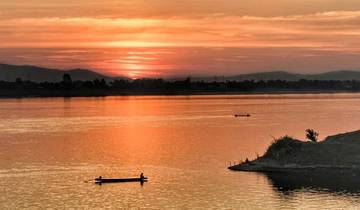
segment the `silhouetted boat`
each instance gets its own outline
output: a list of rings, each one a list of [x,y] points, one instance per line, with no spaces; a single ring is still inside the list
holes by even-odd
[[[238,117],[249,117],[252,115],[248,114],[236,114],[233,116]]]
[[[146,177],[142,178],[128,178],[112,179],[96,178],[95,181],[95,183],[101,184],[102,183],[113,183],[130,182],[143,182],[147,181],[148,178]]]

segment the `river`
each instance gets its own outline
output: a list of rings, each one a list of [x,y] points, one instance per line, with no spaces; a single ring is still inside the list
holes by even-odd
[[[360,94],[290,94],[286,95],[178,96],[94,97],[85,98],[50,98],[0,99],[0,209],[130,209],[276,209],[354,209],[360,205],[360,188],[350,191],[340,186],[336,189],[316,186],[301,186],[289,187],[288,183],[273,179],[266,174],[237,172],[226,170],[229,165],[247,158],[251,159],[263,154],[273,139],[285,135],[301,139],[305,139],[305,129],[312,128],[319,132],[321,140],[326,136],[360,129]],[[100,176],[112,178],[125,177],[137,177],[142,171],[150,180],[142,185],[138,183],[108,184],[98,185],[85,181]],[[234,117],[234,114],[250,113],[251,117]]]

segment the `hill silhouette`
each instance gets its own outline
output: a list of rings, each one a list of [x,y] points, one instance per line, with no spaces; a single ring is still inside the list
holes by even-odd
[[[316,74],[305,74],[291,73],[284,71],[262,72],[247,74],[242,74],[234,76],[224,77],[217,77],[218,80],[240,81],[251,80],[257,81],[264,80],[262,81],[276,80],[293,81],[297,81],[301,79],[310,80],[343,80],[341,81],[348,80],[360,80],[360,71],[341,70],[335,71]],[[207,79],[203,78],[205,82],[206,81],[214,81],[214,78],[207,77]]]
[[[340,70],[341,71],[336,71],[323,73],[314,75],[307,75],[307,78],[304,79],[321,80],[360,80],[360,72],[358,71]]]
[[[265,80],[263,81],[272,80],[278,80],[295,81],[301,79],[303,79],[307,76],[305,75],[291,73],[283,71],[274,71],[272,72],[263,72],[248,74],[243,74],[225,78],[228,80],[240,81],[249,80]]]
[[[91,70],[81,69],[73,69],[64,71],[64,70],[53,69],[27,65],[16,65],[0,64],[0,81],[14,81],[18,78],[22,78],[23,80],[27,80],[35,82],[58,82],[62,80],[64,72],[70,74],[73,80],[78,80],[82,81],[100,79],[104,79],[107,81],[111,81],[117,78],[100,74]]]
[[[35,82],[60,82],[64,73],[70,74],[73,80],[84,81],[99,79],[104,79],[108,82],[118,79],[128,79],[125,77],[112,77],[98,73],[92,70],[84,69],[77,69],[63,70],[39,67],[28,65],[18,65],[0,64],[0,81],[14,81],[18,78]],[[292,81],[297,81],[302,79],[307,80],[335,80],[339,81],[354,80],[360,81],[360,71],[341,70],[335,71],[316,74],[301,74],[282,71],[262,72],[246,74],[241,74],[233,76],[217,77],[194,77],[190,79],[193,81],[198,81],[211,82],[215,81],[219,82],[234,81],[245,81],[249,80],[258,81],[269,81],[273,80]],[[169,81],[178,81],[186,78],[170,78]]]

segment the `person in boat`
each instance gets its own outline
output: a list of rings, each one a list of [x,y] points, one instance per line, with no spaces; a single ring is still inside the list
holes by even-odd
[[[143,178],[145,178],[143,173],[140,174],[140,179],[143,180],[145,179]]]
[[[98,180],[101,180],[102,178],[102,176],[99,176]]]

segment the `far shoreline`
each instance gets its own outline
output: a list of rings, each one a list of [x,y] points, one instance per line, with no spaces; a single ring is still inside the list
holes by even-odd
[[[31,92],[23,93],[11,93],[5,94],[0,92],[0,99],[15,99],[38,98],[77,98],[108,97],[112,97],[117,96],[121,97],[132,96],[218,96],[222,95],[226,96],[239,95],[247,96],[245,95],[285,95],[318,94],[353,94],[360,93],[360,91],[336,90],[282,90],[276,91],[273,90],[269,91],[228,91],[220,92],[204,91],[167,91],[131,91],[117,92],[115,93],[111,91],[107,92],[108,91],[100,92],[96,91],[93,93],[78,91],[71,92],[69,91],[56,91],[55,93],[43,92],[39,92],[35,93]]]

